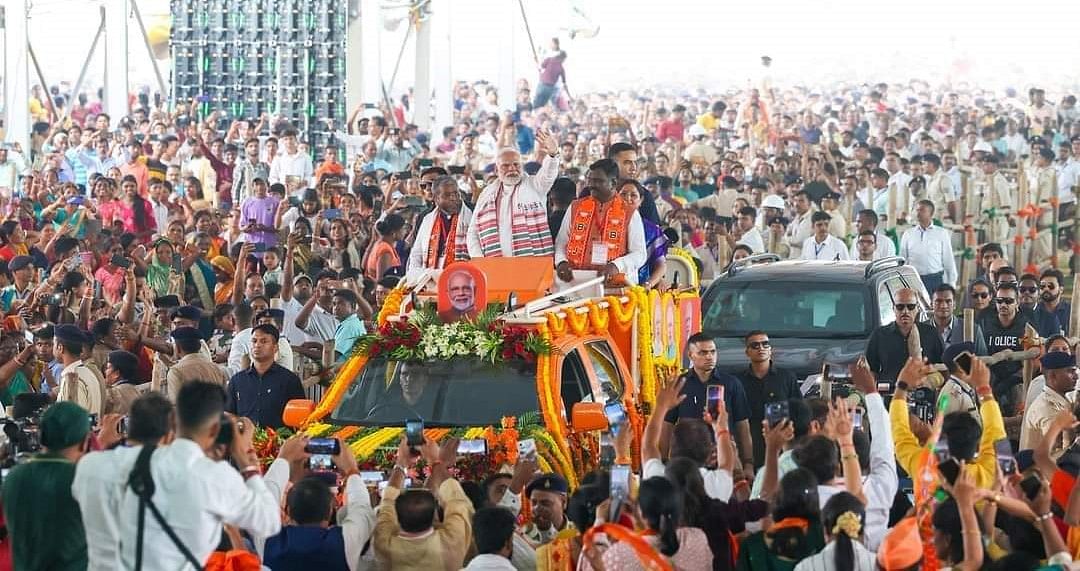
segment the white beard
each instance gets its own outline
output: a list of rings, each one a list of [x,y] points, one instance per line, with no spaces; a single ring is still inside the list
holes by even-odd
[[[522,181],[522,177],[520,175],[516,176],[500,176],[500,180],[504,185],[511,186],[515,186]]]

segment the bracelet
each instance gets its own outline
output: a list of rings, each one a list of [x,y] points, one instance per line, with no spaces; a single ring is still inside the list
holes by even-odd
[[[1053,513],[1051,512],[1047,512],[1047,513],[1036,517],[1036,520],[1041,522],[1049,520],[1053,517]]]
[[[909,390],[909,384],[904,381],[899,381],[896,383],[896,387],[898,390],[907,391]]]
[[[849,453],[851,454],[845,454],[841,456],[841,460],[843,461],[847,461],[853,459],[857,460],[858,459],[858,455],[854,453]]]
[[[991,387],[987,385],[984,385],[977,388],[976,389],[977,394],[980,396],[992,395],[992,391]]]
[[[614,465],[631,465],[631,458],[623,456],[617,456],[614,460]]]
[[[731,432],[727,429],[722,429],[715,432],[715,436],[718,438],[722,436],[729,436]]]
[[[1002,497],[1000,493],[996,493],[991,497],[986,499],[992,503],[997,504],[1000,502],[1000,501]]]

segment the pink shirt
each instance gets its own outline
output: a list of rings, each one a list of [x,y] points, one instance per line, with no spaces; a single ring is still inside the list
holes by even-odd
[[[710,571],[713,567],[713,556],[705,533],[699,528],[682,527],[678,529],[679,549],[669,560],[675,569],[682,571]],[[604,552],[602,557],[606,571],[645,571],[645,567],[632,547],[625,543],[620,542],[614,544]],[[584,555],[581,555],[578,567],[578,571],[589,571],[593,569]],[[659,538],[653,535],[643,537],[655,549],[659,550]]]

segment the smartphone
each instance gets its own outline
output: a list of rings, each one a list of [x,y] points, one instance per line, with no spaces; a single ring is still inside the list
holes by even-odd
[[[420,159],[418,162],[419,167],[424,168],[431,167],[434,163],[433,159]]]
[[[412,174],[411,171],[403,171],[396,173],[395,177],[399,180],[407,180],[412,178]]]
[[[117,267],[128,269],[132,263],[129,259],[121,255],[115,255],[110,260],[111,264]]]
[[[863,412],[856,410],[852,412],[852,424],[853,428],[858,429],[862,429]]]
[[[464,439],[459,442],[457,453],[460,455],[483,454],[487,454],[487,441],[483,439]]]
[[[91,430],[96,430],[99,425],[99,418],[100,420],[99,414],[95,413],[91,413],[88,415],[90,424]]]
[[[362,481],[366,484],[377,484],[383,482],[385,479],[385,474],[380,471],[360,471],[359,475]]]
[[[410,195],[403,197],[403,203],[408,206],[413,207],[417,207],[424,206],[426,203],[423,197]]]
[[[253,252],[256,253],[262,253],[266,252],[267,248],[267,244],[260,242],[255,242]]]
[[[82,262],[82,256],[77,254],[68,259],[64,263],[66,271],[76,271]]]
[[[629,499],[630,485],[630,467],[626,465],[613,465],[610,471],[610,478],[609,497],[611,501],[608,521],[616,523],[618,515],[621,510],[623,503]]]
[[[448,174],[453,175],[463,175],[465,172],[465,166],[448,166]]]
[[[938,468],[941,474],[950,485],[954,484],[960,472],[960,465],[954,458],[948,458],[946,461],[939,463]]]
[[[128,416],[124,415],[126,416],[121,417],[119,421],[118,428],[118,432],[122,435],[126,435],[128,431]]]
[[[789,418],[789,403],[786,401],[779,401],[765,404],[765,417],[768,422],[770,427],[776,426]]]
[[[971,352],[963,352],[954,359],[954,361],[959,369],[960,369],[969,375],[971,374],[972,356]]]
[[[1038,495],[1042,486],[1042,483],[1038,474],[1032,473],[1020,481],[1019,485],[1026,497],[1030,500],[1034,500]]]
[[[614,431],[624,423],[627,421],[627,414],[625,408],[621,402],[615,401],[609,403],[604,406],[604,412],[610,428]]]
[[[323,211],[323,218],[326,220],[333,220],[341,218],[341,211],[338,209],[327,209]]]
[[[25,330],[24,333],[24,337],[27,342],[31,344],[35,343],[34,333],[29,330]]]
[[[67,204],[72,205],[80,206],[84,204],[85,198],[81,196],[75,196],[67,199]]]
[[[535,440],[530,438],[521,440],[518,443],[518,449],[519,457],[524,458],[535,458],[537,454],[537,450]]]
[[[305,452],[312,454],[337,455],[341,452],[339,439],[333,438],[311,438],[305,446]]]
[[[292,207],[296,208],[300,208],[302,203],[301,199],[297,197],[289,197],[288,200],[288,204]]]
[[[1017,463],[1008,439],[1003,438],[995,441],[994,446],[998,464],[1002,472],[1006,476],[1010,476],[1017,472]]]
[[[424,440],[423,432],[424,428],[424,423],[422,419],[413,419],[405,421],[405,428],[407,443],[410,447],[417,447],[423,444]]]
[[[706,409],[709,414],[710,415],[715,418],[718,412],[720,405],[723,401],[724,397],[724,385],[707,385],[707,400]]]
[[[950,450],[946,439],[943,434],[937,442],[934,449],[934,452],[937,457],[939,464],[946,461],[951,458]]]
[[[599,442],[600,447],[599,458],[601,467],[606,468],[610,468],[614,463],[616,456],[616,452],[613,439],[611,433],[602,433]]]
[[[382,493],[389,484],[389,480],[384,480],[379,482],[378,482],[377,486],[380,493]],[[405,478],[402,485],[402,489],[408,489],[412,484],[412,480],[409,478]]]

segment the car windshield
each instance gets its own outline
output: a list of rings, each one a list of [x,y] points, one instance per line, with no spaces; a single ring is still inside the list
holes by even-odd
[[[703,319],[703,331],[714,337],[740,337],[754,330],[765,330],[772,337],[836,338],[856,338],[869,336],[871,321],[868,310],[870,301],[866,288],[859,284],[815,283],[811,281],[731,282],[719,281],[709,290],[704,301],[706,312]]]
[[[497,365],[462,359],[445,362],[419,364],[373,359],[366,364],[358,379],[351,385],[332,415],[332,421],[343,424],[378,425],[402,425],[406,418],[422,418],[427,426],[475,426],[498,425],[503,417],[538,411],[535,375],[535,369],[520,363],[505,363]]]

